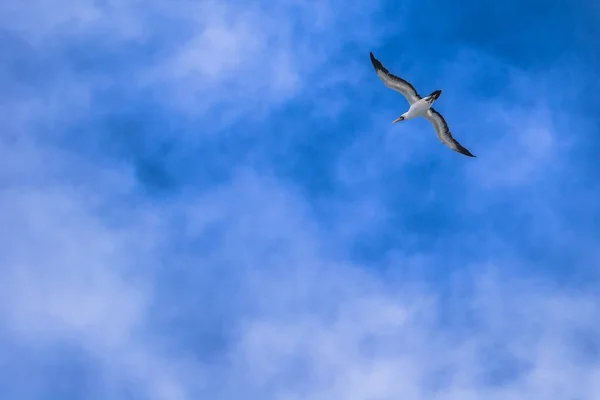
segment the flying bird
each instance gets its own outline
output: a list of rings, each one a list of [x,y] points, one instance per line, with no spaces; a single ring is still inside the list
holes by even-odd
[[[441,114],[431,106],[440,97],[442,90],[436,90],[428,96],[422,98],[410,83],[403,79],[390,73],[374,55],[370,51],[370,58],[378,76],[383,81],[386,86],[399,92],[406,98],[410,106],[409,110],[392,122],[395,123],[422,116],[432,123],[436,131],[438,139],[453,150],[469,157],[475,157],[472,153],[460,144],[452,135],[445,120]]]

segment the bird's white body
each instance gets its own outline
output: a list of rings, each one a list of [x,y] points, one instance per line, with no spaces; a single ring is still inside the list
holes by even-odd
[[[408,111],[402,114],[403,120],[413,119],[420,116],[424,117],[427,113],[427,111],[431,108],[433,101],[430,100],[429,97],[427,97],[417,101],[411,105]]]

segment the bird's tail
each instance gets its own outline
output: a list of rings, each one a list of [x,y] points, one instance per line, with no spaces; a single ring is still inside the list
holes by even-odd
[[[437,100],[440,97],[442,90],[437,90],[433,92],[430,95],[430,96],[433,100]]]

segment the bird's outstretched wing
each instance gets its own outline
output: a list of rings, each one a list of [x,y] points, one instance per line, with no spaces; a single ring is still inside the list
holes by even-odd
[[[433,108],[430,108],[427,113],[424,117],[430,121],[434,126],[438,139],[450,148],[455,151],[467,156],[471,157],[475,157],[472,153],[460,144],[452,135],[449,129],[447,124],[442,115]]]
[[[411,84],[405,80],[392,74],[384,67],[380,61],[375,58],[372,52],[370,52],[370,58],[378,76],[383,81],[386,86],[403,94],[409,103],[411,105],[422,98]]]

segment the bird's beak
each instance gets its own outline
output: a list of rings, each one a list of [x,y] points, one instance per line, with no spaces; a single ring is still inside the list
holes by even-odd
[[[404,120],[404,116],[400,116],[400,117],[393,121],[392,123],[396,123],[401,121]]]

